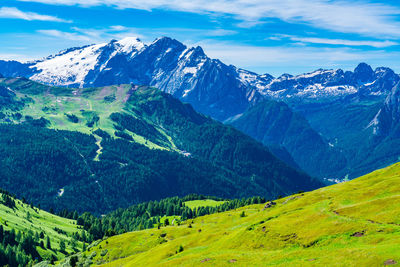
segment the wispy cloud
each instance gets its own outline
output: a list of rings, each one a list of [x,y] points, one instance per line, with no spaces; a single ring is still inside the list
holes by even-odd
[[[373,2],[369,0],[357,1],[333,0],[267,0],[229,0],[193,0],[189,1],[173,0],[149,0],[145,1],[139,0],[31,0],[19,0],[22,1],[61,5],[79,5],[85,7],[104,5],[122,9],[130,8],[146,10],[161,9],[199,13],[207,13],[228,14],[241,21],[240,26],[245,27],[250,27],[267,20],[271,18],[277,18],[283,21],[291,23],[301,23],[308,24],[317,28],[346,33],[355,33],[367,36],[383,36],[395,38],[400,37],[400,24],[396,18],[400,13],[400,9],[396,7],[386,4]]]
[[[247,45],[237,45],[227,42],[205,41],[190,44],[193,45],[200,45],[210,58],[216,58],[227,64],[232,64],[239,67],[259,72],[267,72],[274,75],[278,75],[289,70],[298,70],[301,72],[311,71],[320,68],[331,68],[335,66],[345,67],[350,66],[354,68],[354,65],[360,62],[368,62],[372,63],[385,61],[389,67],[396,67],[400,56],[400,52],[367,51],[360,49],[345,47],[317,48],[319,47],[299,46],[292,47],[282,46],[274,46],[266,47]]]
[[[121,39],[125,37],[132,36],[142,38],[143,36],[137,33],[135,28],[131,28],[119,25],[114,25],[107,28],[99,29],[72,27],[70,31],[62,31],[55,29],[41,29],[36,31],[39,33],[47,36],[73,41],[80,41],[88,43],[95,43],[99,42],[108,41],[112,39]]]
[[[14,7],[1,7],[0,10],[0,18],[19,19],[30,21],[35,21],[33,20],[42,21],[49,21],[56,22],[71,23],[71,21],[62,19],[57,17],[48,15],[44,15],[32,12],[25,12],[18,9]]]
[[[322,44],[334,45],[353,46],[368,46],[378,48],[383,48],[392,46],[399,45],[400,43],[392,41],[387,40],[383,41],[367,40],[356,40],[334,39],[327,38],[307,37],[303,37],[288,35],[278,35],[267,38],[270,40],[274,40],[278,41],[286,38],[292,41],[303,43]]]
[[[0,59],[3,60],[13,60],[23,62],[34,60],[35,58],[32,57],[32,55],[23,54],[9,53],[0,53]]]
[[[90,42],[91,40],[91,38],[85,35],[77,33],[74,33],[56,30],[55,29],[52,29],[48,30],[37,30],[38,33],[53,37],[75,41],[85,41]]]
[[[206,36],[211,36],[209,37],[216,36],[226,36],[233,35],[237,34],[237,32],[233,30],[220,29],[216,29],[214,30],[198,30],[198,32]]]
[[[188,37],[201,40],[210,37],[228,36],[237,34],[237,31],[222,29],[201,29],[179,28],[158,28],[154,29],[129,27],[121,25],[114,25],[100,29],[72,27],[67,31],[61,31],[57,29],[40,29],[35,32],[37,32],[44,35],[72,41],[82,41],[88,43],[95,43],[109,41],[112,39],[121,39],[125,37],[137,37],[145,41],[151,41],[160,36],[170,36],[171,33],[174,33],[174,38],[177,38],[182,41],[186,42]]]
[[[398,62],[400,61],[400,52],[396,51],[383,51],[380,49],[365,49],[362,47],[347,47],[343,46],[331,47],[293,46],[268,46],[240,45],[230,41],[223,41],[208,40],[200,42],[190,41],[184,43],[189,46],[202,46],[207,55],[212,58],[216,58],[227,64],[232,64],[239,67],[260,73],[269,73],[277,76],[284,72],[289,72],[293,74],[308,72],[320,68],[336,68],[352,69],[360,62],[367,62],[376,66],[385,66],[390,67],[399,72]],[[38,33],[19,36],[10,36],[6,39],[11,39],[18,43],[24,43],[23,40],[29,39],[31,43],[29,47],[25,51],[21,50],[9,49],[8,54],[4,53],[0,55],[0,59],[29,60],[47,56],[52,53],[56,53],[61,50],[73,46],[104,42],[114,38],[119,39],[128,36],[138,36],[134,34],[125,34],[125,30],[134,32],[138,29],[130,29],[127,27],[119,25],[115,25],[105,29],[81,29],[77,28],[73,29],[69,32],[54,30],[42,30]],[[150,42],[153,39],[147,38],[146,42]],[[39,51],[33,55],[31,51]],[[121,35],[120,38],[113,34]],[[93,40],[97,38],[100,40]]]

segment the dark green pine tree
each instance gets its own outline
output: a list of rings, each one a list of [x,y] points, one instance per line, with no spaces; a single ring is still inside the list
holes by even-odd
[[[60,245],[60,250],[61,252],[65,252],[66,246],[64,240],[62,240],[61,239],[60,243],[59,247]]]
[[[46,241],[46,248],[51,250],[52,249],[51,246],[51,242],[49,236],[47,236]]]

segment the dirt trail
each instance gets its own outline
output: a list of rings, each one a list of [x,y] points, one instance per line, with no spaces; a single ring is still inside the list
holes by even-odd
[[[343,219],[355,221],[362,223],[368,224],[375,224],[385,226],[391,226],[389,227],[396,226],[400,226],[399,224],[393,223],[389,223],[373,221],[374,220],[360,218],[343,215],[338,212],[339,211],[333,210],[330,208],[332,207],[327,207],[327,214],[343,218]]]
[[[94,159],[94,161],[100,161],[99,157],[102,153],[103,146],[102,148],[101,144],[102,138],[100,136],[93,134],[95,136],[96,140],[96,144],[98,147],[98,149],[96,151],[96,155]]]

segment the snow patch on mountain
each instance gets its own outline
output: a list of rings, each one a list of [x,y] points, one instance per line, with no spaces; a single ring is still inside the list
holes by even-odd
[[[291,78],[296,80],[303,78],[307,79],[312,78],[318,75],[334,74],[335,72],[335,70],[327,70],[319,69],[319,70],[312,72],[304,74],[299,75]]]
[[[116,42],[120,47],[119,53],[120,52],[127,54],[134,52],[136,52],[142,50],[145,46],[145,44],[144,43],[140,41],[140,39],[133,37],[127,37],[125,38],[120,40]],[[136,53],[134,53],[130,55],[132,56]]]
[[[6,72],[9,77],[24,76],[36,81],[51,85],[73,87],[80,87],[103,86],[114,84],[131,83],[153,86],[191,104],[199,111],[220,120],[224,120],[230,117],[243,112],[252,105],[266,99],[273,99],[281,101],[312,101],[321,99],[326,100],[353,94],[360,94],[385,97],[400,79],[390,68],[378,68],[373,71],[371,67],[364,63],[359,64],[354,71],[332,70],[319,69],[312,72],[294,76],[290,74],[283,74],[276,78],[268,74],[259,74],[222,63],[217,59],[211,59],[206,55],[201,47],[188,47],[176,40],[166,37],[158,38],[148,46],[132,36],[118,41],[114,40],[108,43],[67,49],[53,56],[29,64],[0,62],[0,72]]]
[[[271,80],[267,85],[257,86],[257,90],[264,96],[281,100],[289,99],[293,98],[310,99],[340,97],[361,92],[364,94],[378,96],[383,95],[387,95],[399,79],[399,76],[390,69],[386,68],[377,68],[374,73],[369,65],[364,63],[360,63],[357,67],[354,72],[348,71],[344,72],[342,69],[332,70],[326,70],[320,69],[313,72],[303,74],[295,76],[288,74],[284,74],[277,78]],[[256,78],[251,79],[255,80]]]
[[[86,46],[63,51],[56,55],[38,62],[29,67],[37,72],[30,78],[33,80],[51,85],[62,86],[73,86],[84,87],[85,83],[85,79],[88,73],[95,68],[95,66],[101,63],[100,72],[106,69],[107,62],[112,58],[119,54],[134,56],[138,51],[142,50],[145,46],[138,38],[129,37],[115,42]],[[98,61],[105,48],[110,45],[114,45],[114,50],[103,63]]]
[[[97,62],[97,58],[99,57],[101,49],[106,46],[106,42],[102,44],[89,46],[82,49],[72,51],[37,63],[30,68],[40,71],[31,77],[31,79],[36,81],[58,86],[60,85],[67,86],[73,84],[79,84],[81,87],[85,78],[89,71],[93,69]]]
[[[370,122],[366,128],[366,129],[372,127],[373,131],[373,133],[375,136],[378,132],[379,118],[382,111],[381,109],[380,109],[371,122]]]
[[[327,97],[345,95],[355,93],[357,92],[357,89],[353,86],[348,85],[336,86],[324,86],[321,84],[312,84],[314,85],[309,85],[305,88],[303,90],[299,90],[295,95],[301,97],[316,98],[323,97]]]
[[[264,90],[273,79],[274,78],[270,75],[259,75],[253,72],[238,68],[236,68],[236,71],[238,75],[238,80],[247,87],[254,88],[258,91],[260,91]]]

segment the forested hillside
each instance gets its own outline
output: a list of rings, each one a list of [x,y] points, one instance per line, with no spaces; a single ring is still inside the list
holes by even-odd
[[[77,225],[77,221],[73,219],[68,219],[52,214],[30,204],[25,199],[19,200],[5,191],[0,189],[0,265],[13,267],[16,266],[30,266],[43,260],[53,263],[71,253],[75,253],[85,249],[88,243],[92,241],[90,235],[84,230],[82,226]],[[76,213],[70,217],[78,218],[78,214]]]
[[[312,128],[307,120],[300,114],[292,111],[286,103],[273,101],[264,101],[255,105],[242,114],[226,122],[259,141],[268,146],[272,146],[279,144],[286,149],[296,163],[310,174],[317,177],[335,177],[340,169],[345,169],[347,160],[343,153],[326,140],[316,131]]]
[[[173,196],[182,196],[194,193],[230,198],[247,197],[258,195],[269,198],[318,187],[321,183],[290,167],[273,156],[266,147],[231,127],[222,124],[195,112],[191,106],[153,88],[121,85],[98,88],[75,89],[48,87],[23,78],[11,79],[2,78],[0,83],[3,100],[0,119],[0,186],[41,206],[46,209],[88,211],[98,214],[103,214],[120,207],[127,207],[131,204]]]

